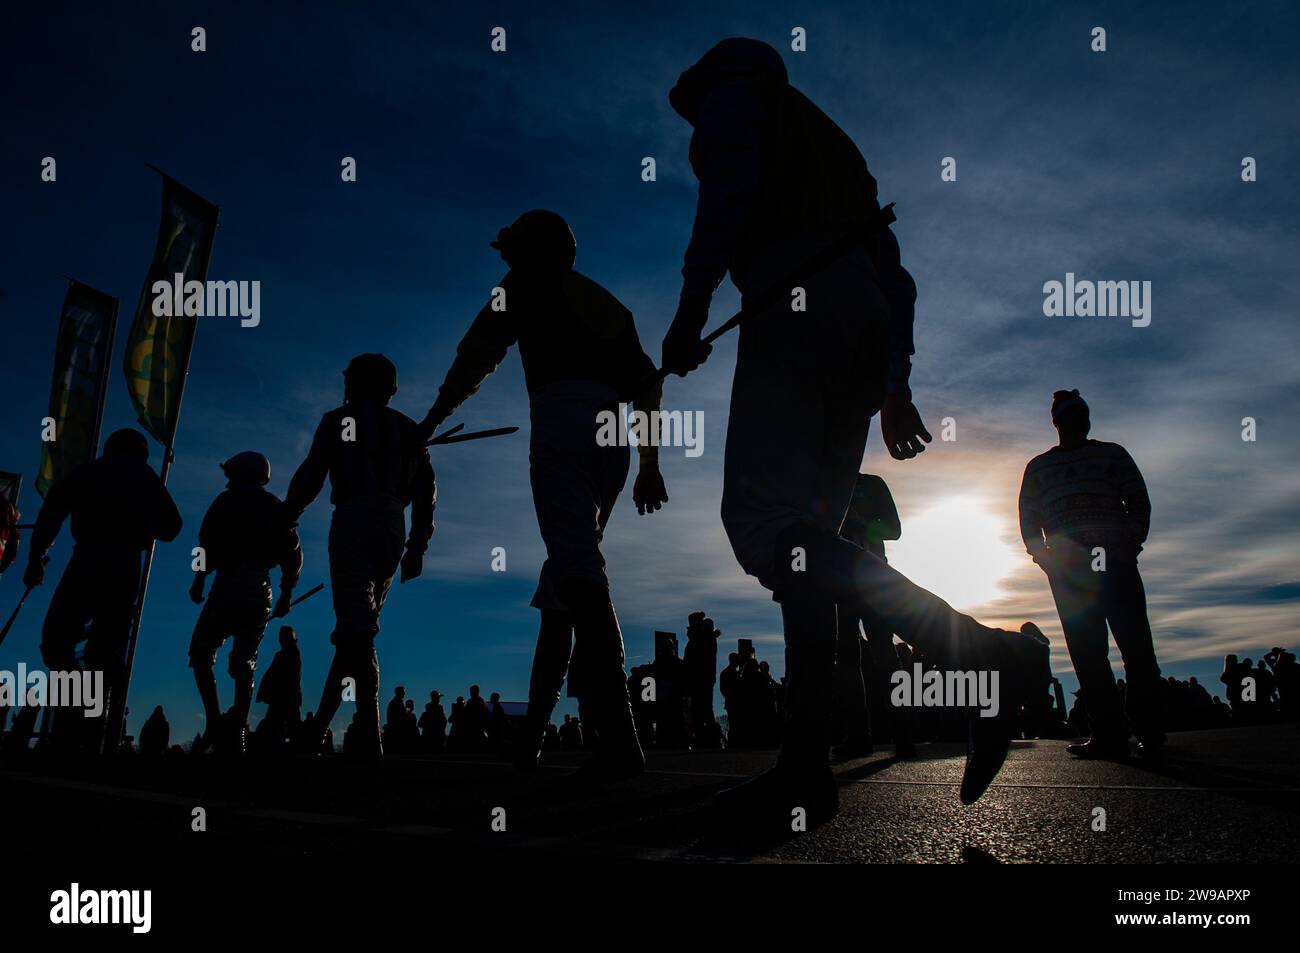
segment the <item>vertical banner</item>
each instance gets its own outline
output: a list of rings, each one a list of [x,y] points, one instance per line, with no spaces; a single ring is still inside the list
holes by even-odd
[[[196,328],[197,315],[184,305],[185,285],[190,282],[205,283],[218,216],[217,207],[164,174],[162,212],[159,235],[127,342],[123,363],[128,391],[142,427],[164,445],[170,455],[178,421],[179,409]],[[162,281],[171,289],[166,307],[158,307],[160,292],[154,289]]]
[[[40,468],[35,484],[38,493],[43,497],[51,486],[81,464],[89,461],[96,455],[107,387],[108,370],[118,312],[118,299],[75,281],[71,281],[61,313],[54,357],[54,367],[48,414],[54,420],[54,439],[42,441]]]
[[[124,368],[128,392],[142,427],[164,445],[164,456],[159,475],[165,486],[174,454],[174,443],[195,335],[219,212],[218,207],[164,174],[162,213],[158,239],[137,307],[124,356]],[[123,684],[110,689],[109,712],[105,743],[111,753],[124,741],[126,704],[155,548],[152,543],[145,554],[139,591],[126,650]]]

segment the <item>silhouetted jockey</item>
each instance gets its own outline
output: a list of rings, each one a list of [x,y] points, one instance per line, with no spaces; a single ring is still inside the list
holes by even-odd
[[[335,653],[315,716],[315,728],[323,732],[341,704],[344,678],[353,677],[360,716],[355,752],[366,758],[382,755],[379,716],[379,668],[375,645],[381,611],[400,565],[402,583],[419,576],[434,524],[436,489],[434,472],[414,421],[386,405],[397,392],[397,368],[381,354],[363,354],[353,359],[344,372],[344,405],[323,415],[308,454],[291,481],[284,506],[292,522],[319,496],[328,475],[334,508],[329,537],[330,580],[336,623],[331,639]],[[404,508],[411,506],[411,529],[406,532]]]
[[[170,739],[170,728],[161,705],[155,707],[154,711],[141,727],[139,739],[139,754],[146,756],[161,756],[167,753]]]
[[[640,345],[631,313],[600,285],[573,270],[577,244],[567,222],[551,211],[527,211],[492,243],[510,268],[493,299],[473,320],[421,429],[429,434],[473,393],[518,342],[531,408],[530,476],[537,517],[547,556],[532,603],[542,614],[530,683],[527,723],[516,749],[518,768],[535,771],[545,728],[558,699],[572,651],[574,666],[569,687],[587,702],[602,748],[581,772],[585,780],[613,780],[639,773],[644,766],[626,686],[623,645],[600,545],[609,516],[626,480],[631,457],[625,440],[602,440],[599,414],[630,401],[638,412],[655,413],[660,407],[661,386],[637,392],[655,367]],[[639,444],[640,469],[632,494],[639,513],[655,512],[668,499],[658,466],[657,439]]]
[[[286,615],[304,561],[296,528],[283,525],[281,500],[264,488],[270,481],[270,463],[263,454],[244,450],[220,465],[228,480],[227,488],[212,502],[201,525],[198,538],[206,568],[196,571],[189,593],[194,603],[203,603],[206,575],[216,573],[212,589],[195,625],[189,649],[189,662],[206,715],[204,745],[213,744],[218,753],[242,754],[246,750],[247,720],[253,697],[257,656],[268,620]],[[222,715],[214,669],[220,648],[229,637],[233,639],[227,669],[234,682],[234,702],[226,717]],[[274,607],[270,570],[280,567],[280,596]]]
[[[1162,684],[1146,609],[1146,596],[1136,560],[1148,535],[1151,507],[1143,477],[1129,454],[1120,445],[1088,439],[1091,421],[1088,406],[1076,391],[1056,391],[1052,404],[1052,420],[1059,433],[1059,445],[1032,459],[1026,467],[1019,498],[1020,530],[1026,549],[1048,577],[1091,727],[1091,740],[1066,749],[1080,757],[1127,758],[1130,729],[1137,733],[1142,758],[1160,758],[1164,742]],[[1128,689],[1122,706],[1108,656],[1107,624],[1123,659]]]
[[[742,568],[772,591],[782,606],[786,639],[786,727],[776,770],[719,798],[719,806],[731,811],[751,808],[788,826],[791,805],[804,807],[813,823],[838,811],[837,787],[828,765],[837,604],[860,602],[875,610],[890,629],[953,669],[1001,669],[1002,717],[972,719],[972,746],[960,794],[966,804],[980,796],[1005,759],[1025,672],[1040,665],[1021,658],[1041,648],[1016,634],[985,628],[837,534],[861,464],[871,416],[879,409],[885,445],[898,460],[916,456],[931,438],[910,398],[909,381],[915,284],[904,268],[866,163],[848,136],[788,82],[784,63],[772,46],[737,37],[718,44],[682,76],[668,97],[675,110],[694,126],[690,157],[700,188],[678,310],[663,345],[663,368],[683,375],[705,361],[710,349],[700,340],[713,292],[729,270],[745,304],[772,290],[777,301],[741,323],[724,464],[722,521]],[[853,230],[861,230],[865,240],[795,288],[777,287],[784,275]]]
[[[909,381],[915,289],[876,196],[876,182],[849,136],[789,83],[779,52],[756,40],[728,38],[682,75],[668,100],[694,128],[690,153],[700,195],[682,275],[681,300],[663,344],[663,368],[684,375],[706,360],[709,348],[699,339],[715,289],[729,271],[746,305],[774,290],[776,301],[741,324],[723,475],[723,523],[741,566],[775,594],[785,621],[787,688],[785,736],[776,770],[719,798],[727,810],[753,809],[788,824],[790,805],[804,806],[813,822],[836,813],[840,798],[827,762],[836,635],[835,603],[870,606],[892,631],[951,668],[1000,671],[1001,715],[971,720],[971,751],[961,789],[963,803],[977,799],[1004,763],[1028,665],[1021,658],[1041,648],[1016,634],[983,627],[838,534],[862,460],[871,418],[879,409],[885,445],[896,459],[914,458],[931,438],[911,400]],[[785,274],[857,229],[864,240],[796,288],[776,285]]]
[[[6,494],[0,492],[0,576],[11,567],[16,560],[20,549],[20,531],[18,527],[21,519],[19,511]]]
[[[125,655],[139,587],[142,555],[155,539],[166,542],[177,538],[183,521],[166,487],[148,464],[149,444],[142,432],[126,429],[109,435],[101,457],[80,466],[49,489],[34,526],[24,584],[37,587],[44,581],[44,558],[69,515],[74,549],[50,603],[42,631],[41,654],[50,671],[80,671],[75,648],[84,639],[87,669],[104,672],[104,684],[113,702],[98,719],[84,719],[82,711],[64,707],[55,711],[51,747],[70,751],[83,746],[93,753],[103,747],[104,724],[122,704]],[[108,754],[116,751],[117,743],[107,745]]]
[[[259,684],[256,700],[269,706],[258,730],[267,732],[267,736],[277,748],[296,734],[300,724],[302,701],[302,658],[294,627],[284,624],[279,631],[279,648]]]
[[[870,694],[883,700],[889,718],[888,725],[898,758],[914,757],[906,710],[890,703],[893,673],[901,668],[889,625],[868,607],[859,603],[839,606],[835,669],[835,710],[844,737],[835,751],[836,758],[863,757],[874,751],[868,692],[863,672],[863,635],[868,644],[874,681]],[[895,504],[887,484],[880,476],[859,473],[850,505],[840,530],[840,536],[887,562],[884,541],[901,538],[901,525]]]
[[[422,747],[427,751],[440,751],[444,748],[446,741],[447,716],[440,701],[441,693],[433,690],[430,694],[430,699],[419,719],[418,726],[421,733]]]

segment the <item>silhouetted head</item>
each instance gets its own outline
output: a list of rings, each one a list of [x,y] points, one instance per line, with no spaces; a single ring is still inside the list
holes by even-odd
[[[244,451],[236,454],[220,465],[231,486],[249,486],[258,487],[268,485],[271,474],[269,459],[257,451]]]
[[[501,698],[499,692],[493,692],[490,697],[490,701],[495,704],[500,702]]]
[[[435,703],[439,702],[442,696],[442,693],[435,691],[430,691],[430,700]]]
[[[296,633],[294,627],[286,624],[280,627],[279,636],[279,643],[282,648],[289,648],[297,645]]]
[[[546,210],[531,210],[520,216],[512,225],[499,230],[497,239],[489,244],[499,251],[502,258],[510,268],[534,274],[564,274],[572,269],[576,260],[576,239],[569,225],[559,214]]]
[[[405,695],[406,691],[404,687],[399,685],[395,690],[395,698],[402,699]]]
[[[410,699],[406,699],[405,706],[408,711],[414,711],[414,701]]]
[[[694,126],[702,103],[709,92],[721,84],[743,79],[752,81],[763,87],[779,87],[787,84],[788,76],[784,62],[779,52],[767,43],[750,38],[732,37],[721,41],[701,57],[697,63],[682,73],[669,94],[670,103],[676,112]]]
[[[470,698],[476,698],[480,697],[481,690],[479,685],[472,685],[470,688]]]
[[[147,464],[149,456],[148,438],[141,432],[134,429],[128,428],[115,431],[106,439],[103,449],[103,456],[132,459]]]
[[[1051,408],[1052,421],[1058,432],[1062,441],[1080,441],[1086,438],[1090,430],[1090,417],[1088,405],[1080,395],[1078,389],[1068,391],[1062,390],[1054,392]]]
[[[396,366],[382,354],[366,353],[354,357],[343,373],[344,378],[345,402],[370,401],[387,404],[398,390],[398,378]]]

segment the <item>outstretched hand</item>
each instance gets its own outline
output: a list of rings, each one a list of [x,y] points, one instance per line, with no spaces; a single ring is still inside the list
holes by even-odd
[[[189,595],[193,603],[200,604],[204,601],[204,576],[196,573],[189,590]]]
[[[915,406],[910,399],[899,395],[891,395],[886,398],[881,410],[881,431],[887,449],[891,456],[898,460],[910,459],[925,451],[924,443],[931,443],[933,438],[926,428]]]
[[[639,470],[633,489],[633,499],[639,515],[644,515],[658,511],[668,500],[665,484],[660,470],[657,465],[645,465]]]

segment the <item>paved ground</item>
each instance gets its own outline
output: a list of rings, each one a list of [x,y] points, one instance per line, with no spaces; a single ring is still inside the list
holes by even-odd
[[[897,764],[884,754],[839,765],[842,814],[829,824],[778,843],[745,844],[717,837],[711,793],[772,763],[773,752],[654,752],[646,777],[595,793],[576,794],[557,783],[582,757],[555,755],[535,779],[517,779],[507,765],[477,756],[392,759],[368,768],[336,758],[227,767],[208,759],[185,759],[154,766],[138,762],[64,766],[29,759],[0,765],[0,812],[26,824],[6,825],[7,840],[40,836],[43,850],[58,836],[82,851],[128,847],[136,857],[205,850],[214,857],[337,858],[341,853],[410,854],[448,858],[499,852],[502,858],[591,856],[619,860],[893,863],[1116,863],[1295,862],[1300,843],[1300,731],[1291,725],[1173,734],[1166,767],[1155,771],[1134,765],[1073,761],[1058,741],[1018,743],[993,789],[974,807],[962,807],[955,796],[963,759],[959,745],[922,745],[919,760]],[[206,834],[191,831],[195,807],[206,810]],[[505,808],[506,831],[492,831],[493,809]],[[1105,810],[1105,831],[1092,830],[1096,808]]]

